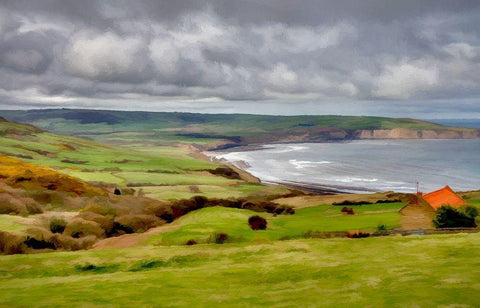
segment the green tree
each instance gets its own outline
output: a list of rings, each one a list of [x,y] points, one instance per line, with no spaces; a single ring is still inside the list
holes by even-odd
[[[471,206],[465,206],[457,209],[449,205],[443,205],[436,210],[436,218],[433,222],[436,228],[453,228],[472,227],[476,227],[475,217],[479,215],[478,209]]]

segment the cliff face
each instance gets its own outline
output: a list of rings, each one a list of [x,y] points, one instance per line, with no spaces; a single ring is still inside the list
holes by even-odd
[[[475,139],[480,138],[480,130],[471,129],[461,130],[448,129],[432,130],[418,130],[402,128],[386,129],[347,130],[343,129],[327,127],[318,129],[289,131],[288,133],[282,132],[275,134],[264,134],[242,137],[240,141],[234,142],[224,140],[206,147],[211,150],[216,150],[225,149],[237,146],[256,144],[281,143],[323,142],[336,141],[370,139]]]
[[[357,130],[354,139],[473,139],[480,138],[480,130],[457,131],[453,130],[414,130],[402,128],[397,128],[393,129],[387,129],[365,130]]]

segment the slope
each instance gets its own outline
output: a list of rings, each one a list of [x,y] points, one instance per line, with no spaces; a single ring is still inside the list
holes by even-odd
[[[281,116],[234,114],[212,114],[115,111],[95,110],[51,109],[49,110],[10,111],[0,111],[0,115],[12,120],[27,122],[48,130],[64,134],[85,136],[95,140],[119,144],[130,144],[138,142],[139,137],[145,142],[160,142],[164,144],[172,144],[176,142],[191,143],[208,147],[216,147],[227,144],[250,144],[255,143],[335,140],[356,139],[369,134],[365,134],[365,130],[385,130],[400,129],[410,131],[415,131],[412,136],[417,136],[416,131],[422,131],[427,130],[435,134],[448,132],[446,138],[478,137],[478,130],[443,126],[438,124],[412,119],[402,119],[379,117],[367,117],[319,115],[313,116]]]

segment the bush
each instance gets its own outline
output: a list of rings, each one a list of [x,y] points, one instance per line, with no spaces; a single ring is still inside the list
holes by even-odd
[[[348,232],[347,235],[348,238],[366,238],[370,236],[370,233],[366,232],[363,232],[359,231],[357,232]]]
[[[267,221],[263,217],[256,215],[252,216],[248,219],[248,222],[252,230],[266,230],[267,226]]]
[[[64,220],[60,218],[54,218],[50,221],[49,226],[49,228],[52,233],[63,233],[67,224],[68,223]]]
[[[53,242],[42,239],[39,240],[33,237],[31,237],[27,236],[27,239],[23,242],[29,247],[35,249],[56,249],[55,245]]]
[[[380,231],[385,231],[387,230],[387,226],[384,224],[380,224],[377,226],[377,230]]]
[[[92,212],[101,215],[105,216],[106,215],[115,215],[117,211],[116,209],[110,206],[102,206],[94,204],[89,204],[91,205],[87,205],[81,212]]]
[[[354,210],[351,208],[343,207],[341,210],[341,212],[346,213],[350,215],[353,215],[354,214]]]
[[[65,228],[64,233],[73,237],[74,238],[80,238],[92,235],[98,238],[105,238],[105,232],[97,222],[92,221],[88,221],[78,217],[79,218],[75,218],[68,223]]]
[[[160,226],[163,222],[159,218],[153,215],[137,215],[132,214],[128,215],[124,215],[116,218],[115,221],[117,224],[127,228],[134,232],[138,232],[142,230],[145,231],[153,227]],[[130,231],[126,233],[131,233]]]
[[[114,225],[114,221],[110,219],[105,216],[92,212],[89,211],[85,211],[76,216],[79,217],[85,220],[89,221],[93,221],[99,224],[101,228],[105,230],[105,232],[107,235],[111,233],[113,229]]]
[[[340,202],[335,202],[331,204],[337,206],[346,205],[354,206],[357,205],[365,205],[372,204],[372,202],[366,201],[351,201],[347,200]]]
[[[457,209],[460,213],[462,213],[468,217],[474,219],[478,216],[480,215],[480,213],[479,209],[473,206],[468,205],[466,206],[462,206]]]
[[[0,253],[9,254],[16,254],[23,253],[25,248],[24,243],[25,238],[19,235],[6,232],[0,231]]]
[[[43,211],[41,207],[35,200],[31,198],[19,197],[12,196],[8,194],[0,194],[0,214],[18,214],[22,215],[35,214],[42,213]]]
[[[218,244],[222,244],[228,239],[228,235],[224,233],[215,233],[215,243]]]
[[[476,227],[475,219],[478,215],[478,209],[471,206],[465,206],[457,209],[449,205],[443,205],[436,210],[436,218],[433,222],[436,228],[465,228]]]

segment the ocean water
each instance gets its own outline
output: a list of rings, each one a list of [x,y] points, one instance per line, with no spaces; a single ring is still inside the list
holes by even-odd
[[[480,190],[480,140],[359,140],[350,142],[334,143],[282,144],[263,146],[260,150],[223,153],[216,154],[216,158],[223,158],[242,167],[249,166],[245,169],[265,182],[299,182],[338,187],[345,191],[385,191],[412,192],[416,191],[416,182],[419,182],[420,190],[426,192],[439,189],[446,185],[450,185],[454,190]]]

